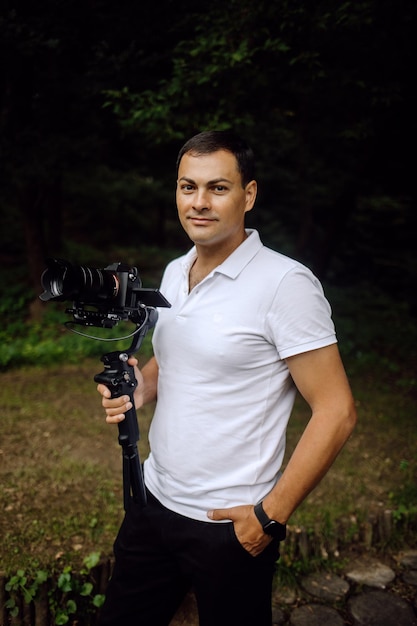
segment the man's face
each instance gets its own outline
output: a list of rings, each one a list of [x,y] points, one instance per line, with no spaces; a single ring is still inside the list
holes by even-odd
[[[213,153],[199,156],[192,153],[186,153],[182,158],[179,166],[176,197],[179,219],[185,231],[193,242],[198,246],[212,246],[231,252],[245,239],[244,222],[244,214],[253,208],[256,196],[256,181],[251,181],[244,189],[235,156],[231,153],[223,149]]]

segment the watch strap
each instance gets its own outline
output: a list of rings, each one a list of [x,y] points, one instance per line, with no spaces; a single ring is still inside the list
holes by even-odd
[[[265,533],[270,535],[281,540],[285,539],[286,535],[286,526],[275,520],[270,519],[263,509],[262,501],[254,506],[254,512],[263,529]]]

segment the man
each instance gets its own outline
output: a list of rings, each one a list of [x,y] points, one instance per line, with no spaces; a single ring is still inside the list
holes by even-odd
[[[115,566],[100,624],[167,626],[190,586],[194,589],[201,626],[271,626],[271,585],[280,542],[285,536],[285,525],[293,512],[326,473],[354,428],[357,414],[338,350],[330,309],[317,279],[301,264],[263,246],[256,231],[245,230],[245,214],[253,208],[257,193],[252,152],[241,139],[229,132],[213,131],[200,133],[188,141],[179,153],[176,199],[180,222],[194,245],[188,254],[168,264],[160,289],[173,306],[161,310],[153,339],[155,356],[136,375],[139,383],[135,393],[136,408],[157,399],[150,435],[151,454],[143,466],[149,501],[146,508],[128,511],[115,544]],[[311,408],[312,416],[284,472],[281,476],[286,430],[297,388]],[[110,400],[108,388],[98,385],[109,423],[118,423],[131,406],[128,396]]]

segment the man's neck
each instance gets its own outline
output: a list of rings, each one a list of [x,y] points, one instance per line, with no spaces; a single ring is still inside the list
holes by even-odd
[[[189,272],[189,291],[190,291],[217,267],[227,259],[234,251],[247,237],[246,232],[239,244],[227,249],[223,247],[216,249],[212,246],[202,246],[196,243],[196,248],[197,256]]]

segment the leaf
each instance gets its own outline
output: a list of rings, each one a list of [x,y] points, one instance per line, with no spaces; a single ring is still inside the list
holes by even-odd
[[[91,593],[93,589],[93,587],[92,583],[89,582],[85,582],[82,586],[80,591],[80,595],[83,596],[89,596]]]
[[[96,594],[93,598],[92,603],[95,607],[99,608],[103,606],[105,599],[105,595],[103,594]]]
[[[72,590],[71,577],[70,573],[65,572],[61,574],[60,575],[58,579],[58,588],[62,590],[64,592],[68,592]]]
[[[71,600],[68,600],[66,605],[68,613],[75,613],[77,609],[77,605],[75,601],[70,599]]]
[[[26,604],[30,604],[30,603],[33,599],[36,593],[36,587],[32,587],[28,589],[24,588],[22,589],[23,591],[24,600]]]
[[[5,603],[5,608],[9,609],[13,609],[16,605],[16,603],[14,599],[13,598],[9,598]]]
[[[100,559],[101,553],[99,552],[92,552],[85,558],[83,562],[86,566],[88,570],[90,570],[97,565]]]
[[[38,585],[39,584],[46,582],[48,575],[46,571],[44,570],[39,570],[36,572],[35,581]]]

